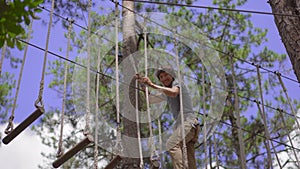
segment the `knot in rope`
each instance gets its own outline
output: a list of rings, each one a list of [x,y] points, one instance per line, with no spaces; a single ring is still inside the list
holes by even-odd
[[[5,134],[10,134],[11,132],[14,128],[13,122],[14,116],[12,116],[14,115],[10,116],[8,124],[5,130]]]
[[[61,157],[64,153],[63,149],[61,148],[63,147],[59,147],[58,150],[57,154],[56,155],[57,158]]]

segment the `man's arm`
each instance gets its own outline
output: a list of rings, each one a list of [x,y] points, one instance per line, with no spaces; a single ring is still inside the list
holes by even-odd
[[[171,88],[158,85],[154,84],[148,77],[141,77],[138,75],[135,77],[139,80],[138,81],[144,84],[146,84],[150,87],[154,89],[156,89],[162,92],[166,95],[172,97],[176,97],[179,93],[180,92],[179,87],[175,86],[174,86]]]
[[[148,86],[158,90],[162,92],[168,96],[172,97],[176,97],[179,93],[180,92],[179,87],[175,86],[171,87],[173,88],[165,87],[158,85],[155,84],[150,81],[151,82],[146,84],[150,85]]]

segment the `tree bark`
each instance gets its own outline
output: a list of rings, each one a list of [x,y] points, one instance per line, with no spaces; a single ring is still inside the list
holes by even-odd
[[[295,73],[299,83],[300,81],[300,1],[298,0],[269,0],[270,5],[273,13],[278,13],[287,14],[298,15],[298,17],[296,16],[286,16],[274,15],[276,25],[278,29],[280,35],[290,59],[293,67],[294,73]]]

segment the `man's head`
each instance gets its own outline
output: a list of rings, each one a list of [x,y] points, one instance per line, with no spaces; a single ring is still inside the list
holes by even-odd
[[[175,80],[175,76],[176,77],[173,69],[169,67],[165,67],[165,68],[158,69],[157,73],[156,71],[156,76],[164,86],[169,87],[173,84],[171,83]]]

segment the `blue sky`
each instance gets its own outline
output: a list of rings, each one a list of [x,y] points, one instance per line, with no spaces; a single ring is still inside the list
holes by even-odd
[[[15,122],[20,122],[21,121],[35,110],[34,105],[34,101],[37,99],[43,61],[44,52],[38,50],[31,47],[29,47],[22,80],[18,101],[18,106],[15,112]],[[269,15],[252,14],[252,20],[255,27],[267,28],[268,32],[267,36],[269,41],[260,47],[267,46],[272,50],[280,54],[286,54],[286,51],[280,39],[280,37],[274,22],[274,17]],[[60,22],[56,26],[52,27],[50,38],[49,49],[51,51],[59,54],[65,57],[65,48],[67,44],[67,41],[64,37],[64,31],[60,26]],[[33,37],[30,42],[39,46],[44,47],[46,38],[47,26],[41,24],[41,21],[35,21],[33,27],[34,32]],[[46,88],[51,80],[51,76],[46,76],[45,81],[44,98],[43,96],[46,110],[51,106],[61,105],[61,100],[53,90]],[[242,9],[271,12],[271,9],[266,0],[250,0]],[[289,96],[296,99],[300,98],[299,94],[300,90],[299,84],[284,79],[288,92]],[[8,60],[6,59],[3,66],[3,72],[7,71],[18,74],[14,77],[18,78],[19,69],[11,69]],[[13,50],[12,54],[21,58],[23,56],[23,52]],[[199,5],[210,4],[210,0],[204,0],[197,3]],[[0,157],[5,153],[8,148],[13,147],[13,145],[8,145],[10,146],[0,151]],[[292,72],[285,75],[296,80],[295,74]],[[48,61],[52,61],[58,58],[48,54]],[[285,65],[288,68],[292,68],[289,59]],[[9,161],[7,163],[6,169],[11,169],[15,167],[9,165]],[[29,144],[26,146],[34,148],[37,143],[33,142],[33,145]],[[25,140],[17,139],[14,142],[20,143]],[[10,152],[12,159],[17,150],[15,150],[15,153]],[[3,163],[3,158],[0,158],[1,166]],[[276,70],[280,70],[282,68],[278,67]],[[75,56],[71,54],[71,59]],[[29,167],[28,169],[33,169],[33,167]],[[47,16],[47,12],[43,11]],[[75,30],[79,30],[76,26]],[[29,134],[33,137],[33,133]],[[21,154],[19,158],[23,158]],[[62,46],[62,51],[59,50]],[[37,149],[42,150],[42,147]],[[253,50],[260,50],[257,48]],[[22,154],[25,152],[18,152]],[[15,159],[12,161],[19,161]],[[18,136],[22,138],[22,135]],[[32,155],[38,154],[36,153]]]

